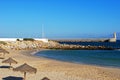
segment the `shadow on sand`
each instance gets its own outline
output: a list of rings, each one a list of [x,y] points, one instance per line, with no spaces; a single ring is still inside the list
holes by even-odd
[[[10,68],[10,66],[0,66],[0,68]]]
[[[0,57],[1,60],[6,59],[4,57]]]
[[[9,76],[1,79],[4,80],[23,80],[23,78],[21,77]]]

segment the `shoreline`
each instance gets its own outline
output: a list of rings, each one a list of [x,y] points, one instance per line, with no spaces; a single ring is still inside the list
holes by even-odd
[[[35,74],[31,74],[27,75],[27,80],[40,80],[44,77],[47,77],[51,79],[52,80],[120,80],[120,69],[113,68],[109,68],[101,67],[90,65],[77,64],[65,62],[58,61],[39,57],[34,56],[35,52],[39,50],[10,50],[10,54],[6,55],[6,60],[9,57],[11,57],[18,61],[18,64],[13,64],[14,67],[16,67],[24,63],[27,63],[32,66],[36,68],[37,68],[37,73]],[[23,74],[19,72],[14,72],[10,70],[6,69],[1,69],[0,67],[0,72],[3,74],[1,74],[0,78],[2,79],[3,77],[12,76],[10,75],[21,77],[23,77]],[[2,73],[3,71],[5,73]],[[2,62],[1,64],[3,65]],[[5,63],[4,65],[6,65]]]
[[[63,63],[65,63],[77,65],[82,65],[91,66],[103,68],[109,68],[116,69],[120,69],[120,67],[108,66],[102,66],[89,64],[79,63],[70,62],[58,60],[49,58],[47,58],[34,55],[41,51],[47,50],[51,50],[49,49],[41,49],[39,50],[30,50],[30,51],[29,55],[28,53],[22,53],[23,55],[28,56],[33,58],[37,58],[40,59],[41,58],[42,59],[55,61]],[[22,50],[25,51],[27,50]],[[29,51],[28,49],[27,51]]]
[[[79,63],[80,62],[62,61],[62,60],[52,59],[52,58],[46,58],[46,57],[42,57],[42,56],[36,56],[35,54],[36,54],[41,51],[40,51],[51,50],[51,49],[42,49],[34,52],[36,52],[30,53],[30,55],[29,56],[36,57],[36,58],[43,58],[43,59],[54,60],[54,61],[58,61],[58,62],[66,62],[66,63],[71,63],[71,64],[78,64],[78,65],[88,65],[88,66],[103,67],[103,68],[115,68],[115,69],[120,69],[120,67],[115,67],[115,66],[96,65],[96,64],[85,64],[85,63]],[[53,49],[52,49],[53,50]]]

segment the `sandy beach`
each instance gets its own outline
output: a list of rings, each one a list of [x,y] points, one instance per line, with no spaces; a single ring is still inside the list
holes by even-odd
[[[77,64],[65,62],[58,61],[44,58],[41,58],[33,56],[34,53],[35,55],[36,50],[7,50],[11,53],[10,54],[6,54],[5,59],[9,58],[10,57],[11,57],[17,61],[19,63],[17,64],[12,64],[12,65],[14,68],[25,63],[26,63],[36,68],[37,68],[37,73],[35,74],[27,73],[27,77],[26,80],[40,80],[44,77],[48,77],[51,80],[120,80],[120,69],[115,68],[111,68],[95,66],[89,65]],[[4,80],[2,79],[10,76],[19,77],[23,77],[23,73],[19,72],[16,72],[11,69],[5,68],[0,68],[0,80]],[[7,64],[1,63],[2,60],[0,60],[0,66],[4,66],[9,64]]]

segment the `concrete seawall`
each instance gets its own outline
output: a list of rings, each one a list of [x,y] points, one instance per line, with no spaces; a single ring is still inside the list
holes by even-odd
[[[116,39],[114,38],[109,38],[111,39],[105,38],[103,39],[62,39],[54,40],[52,41],[63,42],[116,42]]]

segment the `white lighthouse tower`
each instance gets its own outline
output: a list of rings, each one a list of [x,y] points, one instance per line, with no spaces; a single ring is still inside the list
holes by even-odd
[[[117,37],[116,36],[116,32],[114,32],[114,36],[115,40]]]
[[[114,32],[113,37],[114,38],[110,38],[109,41],[110,42],[116,42],[117,38],[116,36],[116,32]]]

